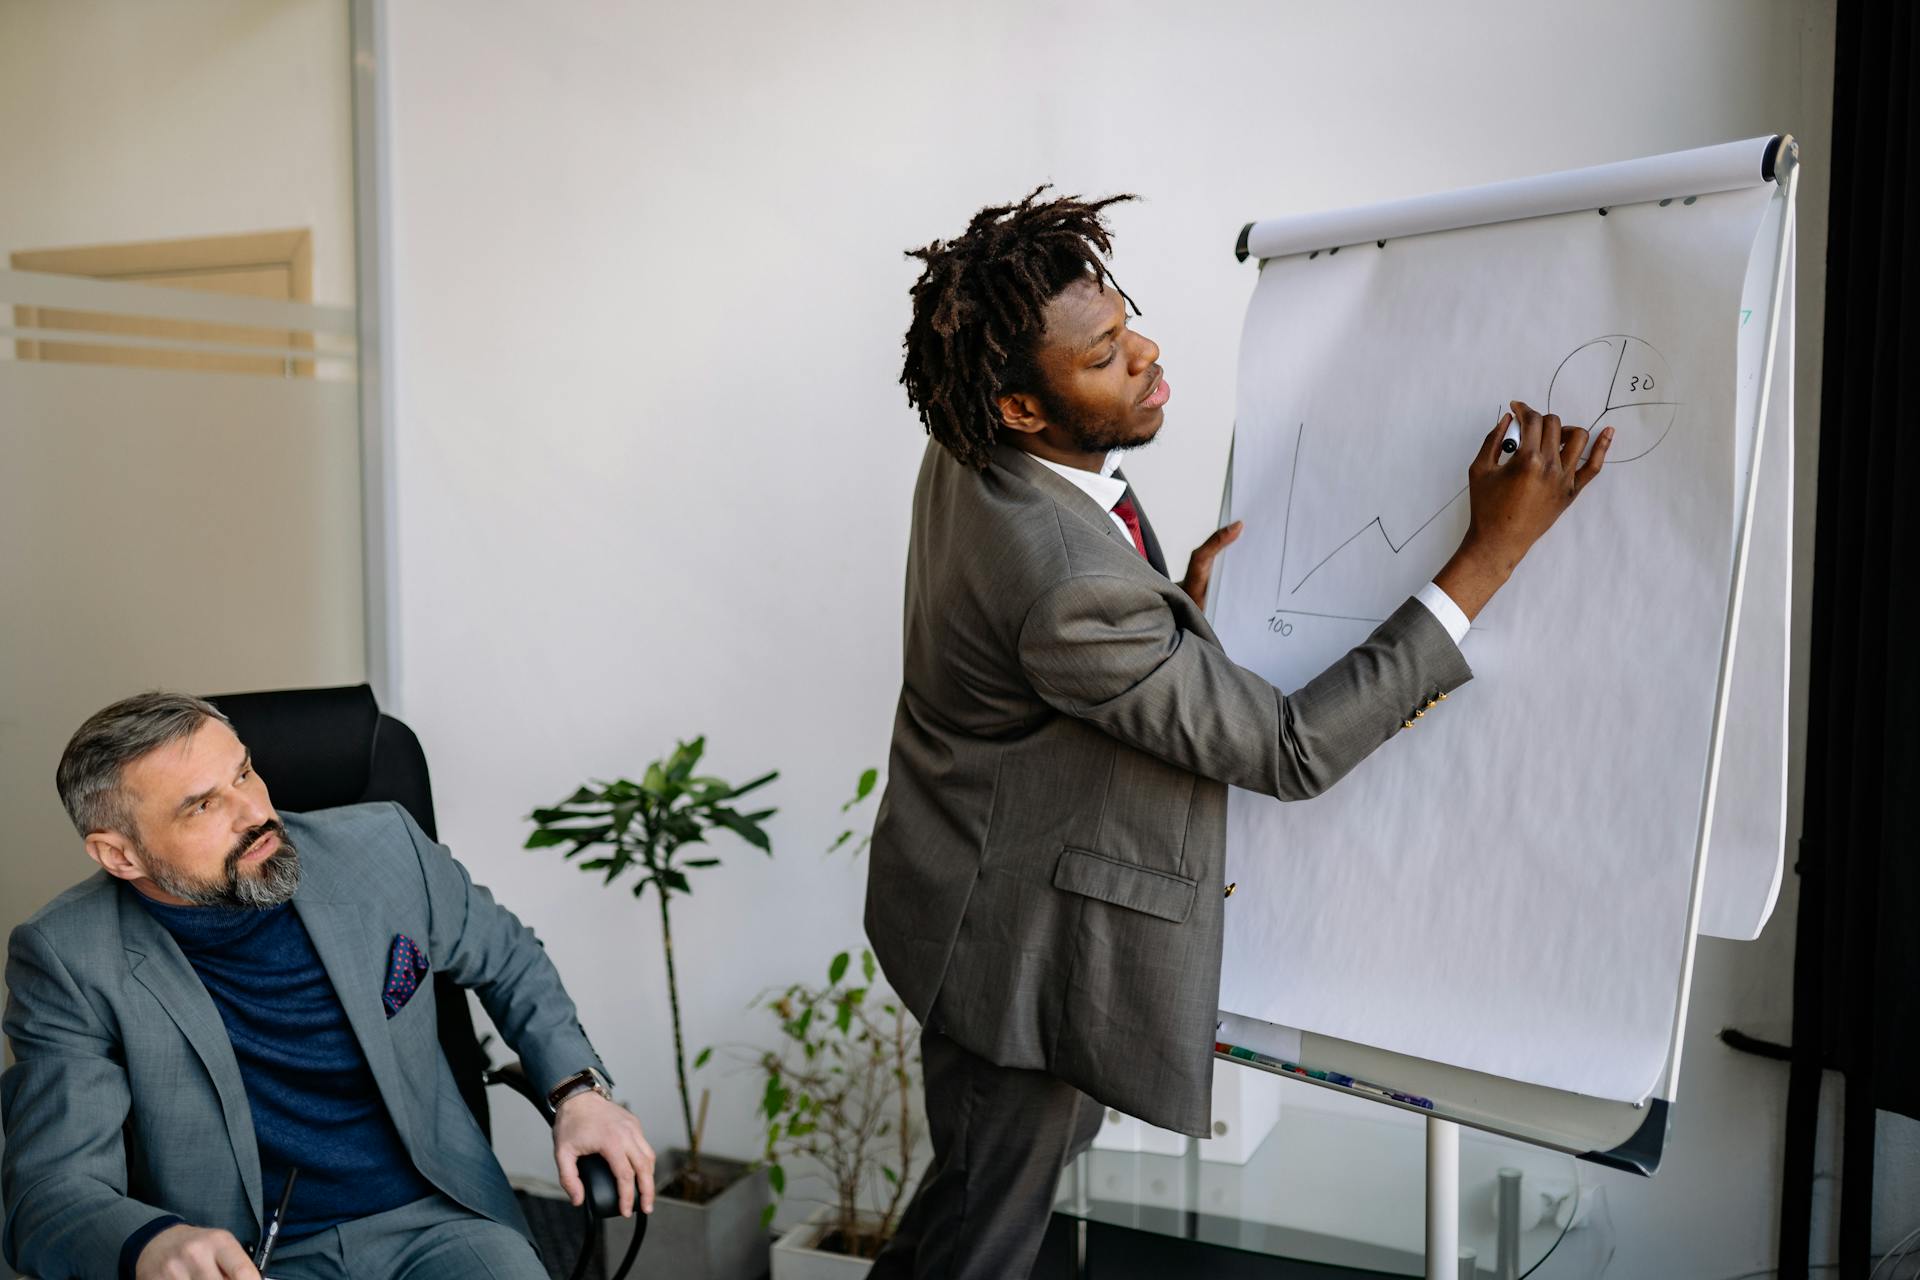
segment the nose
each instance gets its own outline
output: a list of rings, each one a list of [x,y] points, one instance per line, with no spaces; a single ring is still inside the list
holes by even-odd
[[[274,813],[263,792],[255,793],[249,790],[242,790],[236,798],[237,802],[234,807],[235,833],[240,834],[258,827],[272,818]]]
[[[1142,372],[1158,360],[1161,350],[1154,341],[1142,334],[1132,334],[1136,340],[1130,363],[1133,373]]]

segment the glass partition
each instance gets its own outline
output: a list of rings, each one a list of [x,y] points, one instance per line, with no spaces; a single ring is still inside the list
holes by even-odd
[[[11,855],[0,860],[0,933],[8,930],[89,869],[51,784],[60,749],[84,716],[118,697],[157,686],[205,693],[352,682],[366,677],[349,13],[343,0],[180,0],[164,6],[0,5],[0,103],[10,124],[0,140],[0,417],[0,808],[9,818]]]

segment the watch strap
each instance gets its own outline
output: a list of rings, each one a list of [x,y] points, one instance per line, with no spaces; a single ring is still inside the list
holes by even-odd
[[[564,1101],[580,1092],[591,1091],[611,1101],[611,1090],[604,1078],[598,1070],[590,1067],[573,1074],[560,1081],[547,1095],[548,1110],[555,1113]]]

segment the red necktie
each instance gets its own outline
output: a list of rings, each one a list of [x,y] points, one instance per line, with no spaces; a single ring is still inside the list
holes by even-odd
[[[1149,558],[1143,538],[1138,515],[1130,497],[1124,496],[1112,507],[1112,513],[1120,518],[1125,525],[1131,537],[1134,547],[1143,558]]]

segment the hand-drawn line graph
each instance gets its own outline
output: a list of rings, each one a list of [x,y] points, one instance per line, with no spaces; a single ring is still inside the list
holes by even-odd
[[[1304,422],[1298,428],[1292,473],[1290,477],[1286,519],[1284,524],[1280,572],[1281,599],[1296,593],[1317,573],[1351,544],[1371,530],[1377,530],[1392,553],[1397,555],[1468,491],[1465,486],[1397,544],[1386,528],[1383,515],[1377,515],[1320,559],[1289,589],[1286,585],[1287,550],[1290,544],[1290,529],[1299,460],[1304,442]],[[1346,615],[1315,615],[1362,621],[1371,619],[1350,618]]]
[[[1652,344],[1634,335],[1608,334],[1583,343],[1561,361],[1550,380],[1545,413],[1557,414],[1568,424],[1615,427],[1616,437],[1608,458],[1609,467],[1643,458],[1657,448],[1674,426],[1681,400],[1672,397],[1675,383],[1667,360]],[[1300,591],[1316,574],[1372,529],[1396,557],[1469,492],[1466,485],[1398,541],[1387,528],[1385,513],[1378,513],[1319,559],[1289,588],[1287,564],[1292,511],[1304,438],[1304,421],[1298,425],[1284,522],[1276,618],[1281,613],[1371,622],[1379,619],[1285,608],[1287,599]]]

